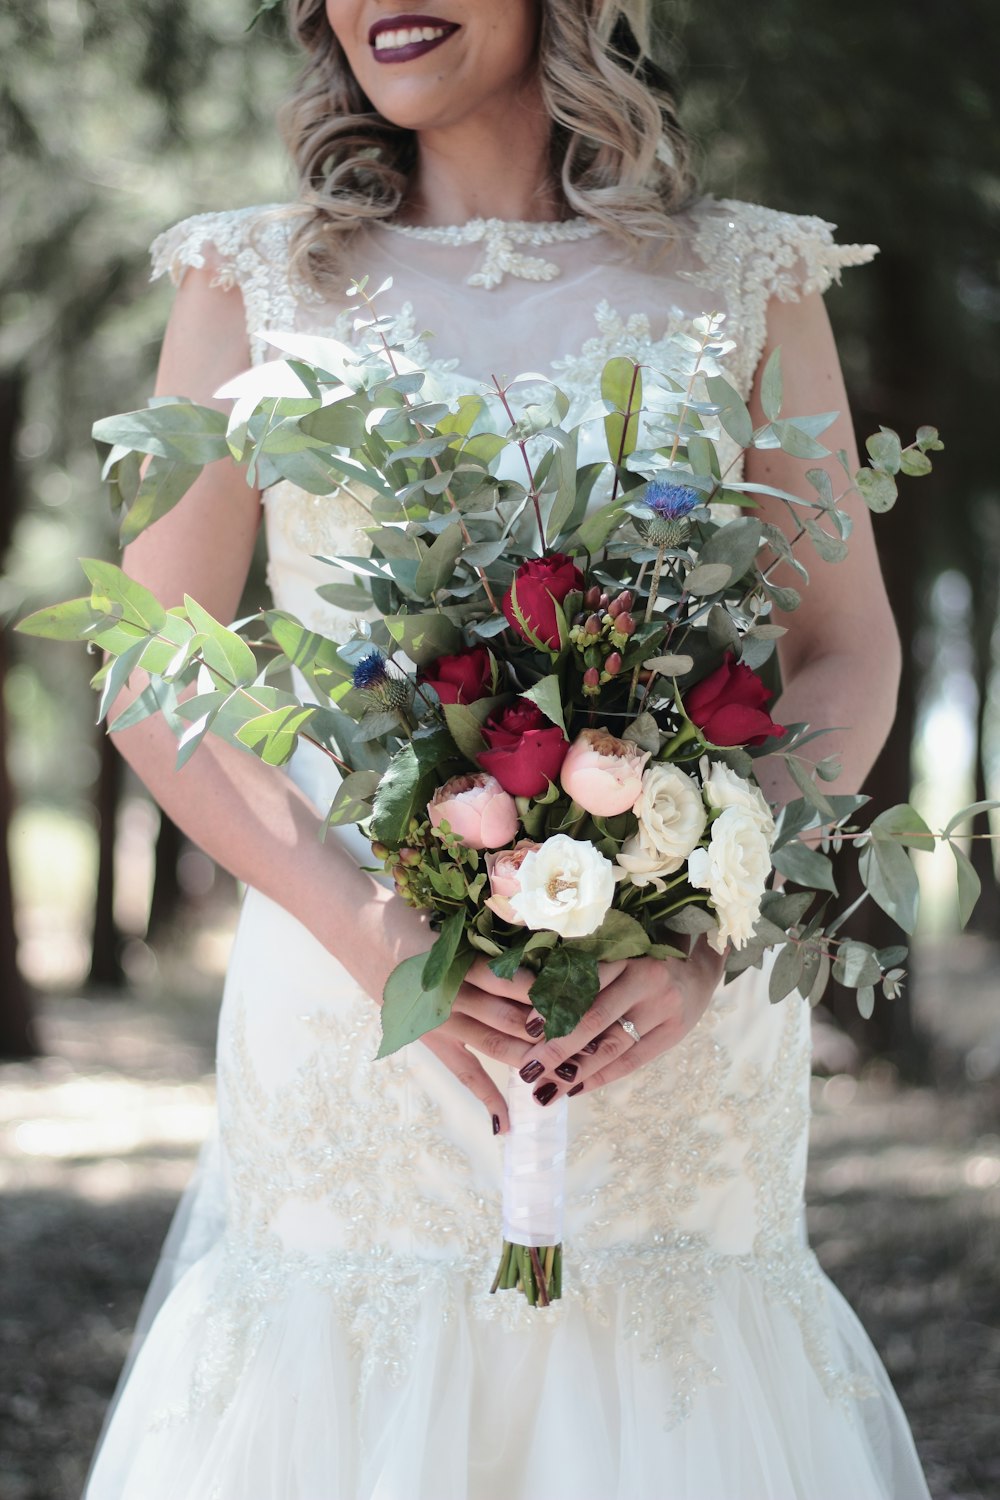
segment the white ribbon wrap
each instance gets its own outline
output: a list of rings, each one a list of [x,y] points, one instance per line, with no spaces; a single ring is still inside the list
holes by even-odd
[[[540,1106],[532,1096],[535,1085],[526,1084],[513,1067],[510,1071],[507,1100],[511,1127],[504,1140],[503,1235],[508,1242],[526,1246],[556,1245],[562,1243],[567,1135],[568,1099],[564,1093],[549,1106]]]

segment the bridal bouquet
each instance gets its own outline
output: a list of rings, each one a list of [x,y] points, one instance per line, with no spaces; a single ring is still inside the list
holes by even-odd
[[[743,451],[777,446],[807,463],[830,455],[819,439],[836,414],[784,417],[779,354],[763,374],[764,425],[757,427],[724,373],[728,342],[722,316],[703,316],[671,340],[658,370],[618,357],[605,364],[595,405],[569,421],[570,401],[553,383],[535,375],[442,399],[421,365],[421,345],[398,345],[362,281],[351,290],[365,308],[355,345],[292,334],[266,335],[285,357],[257,368],[219,393],[235,397],[232,416],[172,398],[97,424],[95,437],[110,445],[105,470],[126,542],[175,504],[207,462],[232,454],[262,488],[284,478],[316,495],[344,492],[366,511],[368,547],[334,557],[321,597],[355,617],[352,638],[339,644],[275,609],[226,628],[192,599],[169,611],[113,564],[85,560],[90,595],[39,611],[18,627],[33,634],[89,640],[109,657],[97,675],[102,718],[136,669],[150,680],[112,728],[161,712],[178,733],[180,765],[210,732],[280,766],[304,739],[325,753],[342,773],[325,825],[360,823],[403,898],[428,914],[437,937],[429,953],[402,962],[384,988],[381,1057],[443,1022],[475,956],[484,955],[499,978],[534,970],[530,996],[549,1038],[570,1032],[598,994],[601,960],[680,956],[702,934],[736,975],[777,947],[769,984],[775,1002],[796,991],[816,1004],[832,973],[870,1014],[876,987],[897,994],[905,948],[876,949],[841,934],[829,849],[853,841],[866,892],[909,933],[915,928],[918,883],[906,849],[932,847],[936,837],[910,805],[890,808],[861,830],[853,820],[867,798],[825,792],[839,766],[809,753],[817,731],[772,721],[765,671],[800,592],[772,578],[781,563],[808,584],[800,543],[829,563],[845,556],[852,523],[841,502],[856,488],[875,512],[895,502],[897,476],[927,474],[939,435],[923,427],[909,446],[885,428],[868,441],[869,462],[835,493],[828,468],[805,467],[802,495],[741,480]],[[502,1258],[494,1287],[518,1287],[543,1305],[560,1294],[560,1205],[566,1102],[541,1110],[512,1071]],[[759,757],[781,756],[801,796],[771,808],[753,776]],[[964,915],[975,898],[974,874],[953,836],[963,814],[944,830],[957,862]],[[791,534],[753,515],[760,492],[779,498],[792,515]]]

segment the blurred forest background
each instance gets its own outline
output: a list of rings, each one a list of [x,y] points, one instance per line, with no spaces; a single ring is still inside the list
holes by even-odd
[[[0,744],[0,1057],[25,1058],[71,1034],[86,1050],[84,1013],[57,1009],[50,1032],[36,1023],[51,996],[92,996],[95,1035],[129,1038],[134,1006],[170,992],[179,945],[193,962],[184,983],[215,998],[236,891],[160,817],[93,727],[92,661],[78,650],[12,636],[9,624],[41,603],[80,592],[79,554],[116,557],[116,540],[89,431],[96,417],[146,404],[171,294],[163,285],[147,291],[149,240],[172,221],[196,211],[286,199],[295,187],[274,127],[274,112],[297,66],[273,16],[248,37],[249,0],[5,0],[0,17]],[[877,242],[882,254],[829,296],[860,436],[888,424],[909,441],[920,422],[939,426],[946,445],[932,478],[904,488],[902,503],[875,525],[886,578],[905,644],[907,668],[896,728],[868,788],[880,805],[911,799],[935,828],[961,803],[1000,794],[998,615],[1000,476],[994,446],[1000,402],[1000,116],[996,103],[1000,14],[993,0],[915,0],[905,10],[864,0],[772,0],[753,6],[678,0],[659,7],[706,190],[822,217],[837,224],[840,241]],[[982,1137],[983,1186],[1000,1181],[996,1110],[1000,1030],[991,1018],[957,1045],[958,1069],[949,1073],[912,1004],[924,970],[947,996],[957,929],[947,852],[917,857],[926,900],[909,989],[864,1025],[836,997],[827,1003],[841,1028],[831,1069],[930,1083],[979,1088],[967,1128]],[[967,845],[984,889],[958,968],[994,996],[1000,898],[993,844],[979,836]],[[895,942],[895,929],[870,913],[869,941]],[[983,1489],[948,1480],[947,1494],[993,1494],[983,1468]],[[158,1219],[139,1238],[154,1253]],[[26,1483],[17,1497],[55,1493]]]

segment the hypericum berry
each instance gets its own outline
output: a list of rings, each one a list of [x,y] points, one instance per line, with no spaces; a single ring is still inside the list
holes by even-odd
[[[618,632],[627,636],[631,636],[634,632],[636,628],[636,623],[632,615],[626,611],[619,615],[615,622],[615,628]]]
[[[376,842],[371,845],[373,855],[377,859],[383,861],[389,857],[390,851],[386,845],[380,842]]]
[[[586,620],[584,628],[587,634],[596,636],[600,634],[601,630],[601,618],[596,614],[591,614]]]
[[[585,693],[590,694],[594,694],[599,691],[600,683],[600,671],[595,667],[590,667],[585,672],[583,678],[583,684]]]
[[[422,857],[421,851],[411,847],[402,847],[399,851],[399,860],[405,866],[413,865],[419,863]]]
[[[602,592],[599,597],[597,608],[602,610],[606,610],[609,604],[609,596],[606,592]]]
[[[608,608],[608,612],[613,619],[623,612],[625,607],[621,602],[620,598],[616,597],[609,602]]]
[[[622,612],[626,612],[631,611],[634,601],[633,592],[627,589],[619,593],[617,601],[619,604]]]
[[[595,585],[588,589],[584,596],[583,602],[587,609],[592,610],[597,609],[601,595],[601,591],[599,587]]]
[[[620,672],[622,665],[622,658],[621,653],[617,651],[613,651],[607,658],[605,664],[605,670],[611,676],[615,676]]]

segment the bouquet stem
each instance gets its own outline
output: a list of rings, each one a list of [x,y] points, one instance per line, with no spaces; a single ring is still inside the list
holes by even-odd
[[[562,1295],[562,1231],[568,1102],[564,1096],[547,1108],[537,1104],[531,1088],[512,1069],[507,1093],[511,1127],[504,1141],[503,1242],[500,1260],[491,1290],[521,1290],[531,1306],[547,1306]]]

